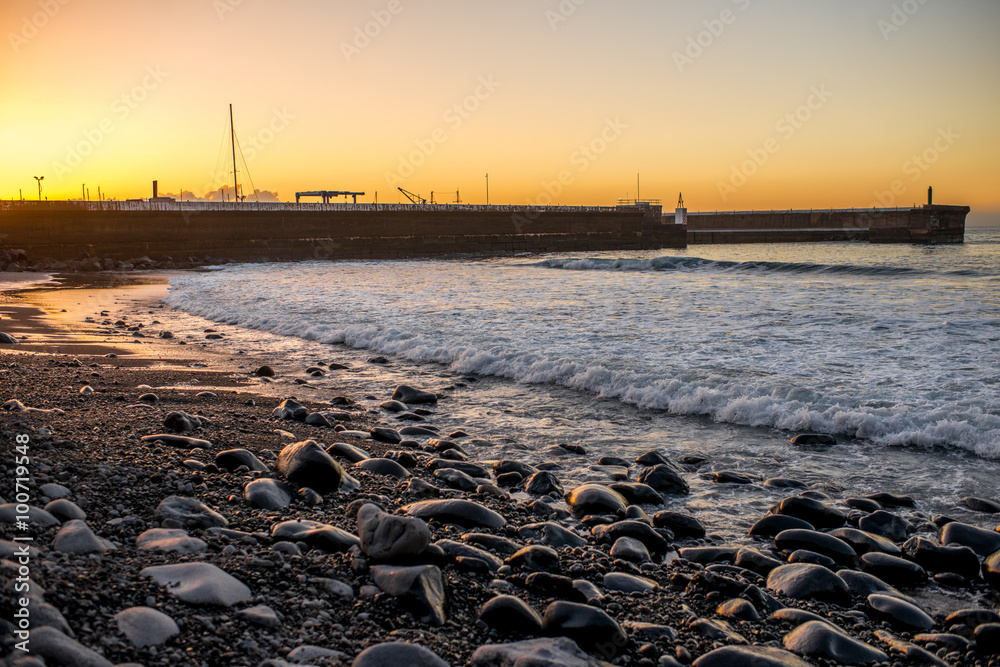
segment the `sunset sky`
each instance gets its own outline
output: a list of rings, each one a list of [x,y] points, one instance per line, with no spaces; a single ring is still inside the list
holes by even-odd
[[[0,198],[38,198],[35,176],[43,176],[43,198],[80,198],[82,187],[116,198],[147,197],[156,178],[162,193],[203,195],[231,181],[231,156],[217,169],[233,103],[236,129],[255,186],[292,201],[297,190],[329,189],[365,191],[362,201],[399,202],[397,186],[430,197],[485,203],[488,172],[490,203],[610,204],[636,194],[636,174],[641,174],[641,196],[673,205],[680,190],[690,210],[837,207],[924,203],[928,185],[934,185],[936,202],[972,205],[974,223],[1000,211],[1000,6],[996,0],[669,0],[374,0],[370,1],[266,0],[3,0],[0,71]]]

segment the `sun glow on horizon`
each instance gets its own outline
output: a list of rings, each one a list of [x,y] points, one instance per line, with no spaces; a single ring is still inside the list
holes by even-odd
[[[0,199],[37,198],[36,176],[44,176],[42,198],[116,197],[148,197],[155,179],[162,195],[207,197],[232,184],[232,156],[222,160],[232,102],[235,128],[254,186],[286,202],[303,190],[363,190],[363,201],[407,202],[397,189],[484,204],[489,173],[489,203],[611,204],[638,195],[672,205],[682,190],[691,210],[845,207],[923,203],[931,184],[940,203],[967,204],[980,211],[1000,211],[1000,136],[998,87],[1000,4],[986,0],[918,4],[909,14],[892,1],[850,0],[824,4],[735,0],[663,5],[630,0],[617,3],[513,0],[502,5],[476,0],[421,4],[403,0],[371,0],[337,8],[313,2],[279,7],[233,0],[182,0],[167,4],[14,0],[5,3],[0,85],[13,93],[0,100]],[[252,192],[242,166],[238,175],[244,194]]]

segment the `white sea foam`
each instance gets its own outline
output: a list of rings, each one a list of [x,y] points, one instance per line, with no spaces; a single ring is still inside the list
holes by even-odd
[[[1000,458],[1000,374],[992,361],[1000,357],[1000,298],[978,267],[971,277],[933,266],[896,266],[893,257],[873,258],[866,264],[749,261],[726,262],[698,257],[555,259],[518,266],[500,262],[309,263],[288,265],[233,266],[210,274],[186,275],[173,280],[168,304],[204,318],[281,335],[365,349],[411,361],[440,363],[459,373],[504,377],[524,383],[556,384],[675,415],[703,415],[719,422],[796,431],[816,431],[860,438],[888,446],[914,445],[958,447],[988,458]]]

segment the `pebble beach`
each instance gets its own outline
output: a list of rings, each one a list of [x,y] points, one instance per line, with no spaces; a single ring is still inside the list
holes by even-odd
[[[5,665],[310,665],[639,666],[1000,665],[1000,504],[995,497],[957,499],[952,514],[933,513],[899,489],[850,498],[787,476],[758,479],[671,451],[670,443],[627,459],[588,449],[586,442],[558,443],[567,454],[586,457],[604,479],[569,484],[557,451],[498,460],[482,456],[488,444],[473,428],[454,428],[448,401],[461,377],[401,384],[391,393],[310,392],[310,383],[345,370],[335,348],[309,365],[202,344],[223,335],[213,330],[176,336],[163,298],[164,275],[100,274],[63,287],[5,292],[0,297],[0,330],[13,341],[0,345],[0,590],[0,654]],[[683,498],[695,478],[734,488],[759,484],[781,492],[768,514],[744,517],[753,528],[739,541],[721,538],[700,520],[698,508],[666,510],[664,499]],[[822,448],[836,441],[820,433],[800,435],[789,446]]]

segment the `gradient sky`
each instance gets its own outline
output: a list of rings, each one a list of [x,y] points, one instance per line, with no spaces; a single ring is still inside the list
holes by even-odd
[[[1000,3],[995,0],[668,0],[401,0],[345,1],[311,0],[3,0],[0,72],[0,198],[38,197],[34,175],[45,175],[43,195],[53,199],[80,198],[81,185],[117,198],[148,196],[154,178],[163,194],[188,190],[199,196],[231,180],[231,167],[216,168],[228,125],[228,103],[234,104],[236,128],[255,186],[291,201],[297,189],[365,190],[363,201],[397,202],[398,185],[427,197],[452,198],[457,187],[464,202],[485,203],[488,171],[491,203],[611,204],[636,194],[636,173],[641,173],[641,196],[673,205],[679,190],[691,210],[835,207],[922,203],[931,184],[938,203],[969,204],[978,215],[1000,210]]]

